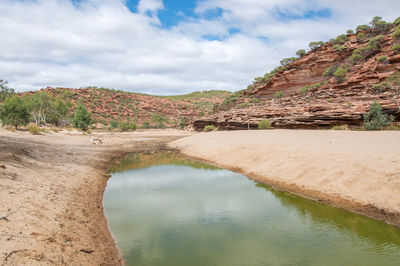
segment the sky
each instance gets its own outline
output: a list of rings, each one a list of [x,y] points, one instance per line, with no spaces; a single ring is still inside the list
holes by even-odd
[[[160,95],[182,94],[200,90],[220,89],[234,91],[246,88],[255,77],[263,75],[277,66],[282,58],[295,56],[297,49],[306,49],[311,41],[326,41],[362,24],[366,24],[376,15],[390,22],[400,16],[400,1],[394,0],[198,0],[0,0],[0,52],[0,78],[8,81],[10,86],[18,91],[35,90],[48,86],[78,88],[88,86],[104,87]]]

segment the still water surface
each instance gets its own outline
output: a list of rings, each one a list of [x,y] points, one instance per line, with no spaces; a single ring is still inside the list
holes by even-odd
[[[169,152],[151,154],[136,154],[126,158],[113,166],[104,197],[104,205],[110,229],[127,265],[313,265],[400,265],[400,229],[381,222],[316,202],[257,183],[240,174],[185,159],[177,154]]]

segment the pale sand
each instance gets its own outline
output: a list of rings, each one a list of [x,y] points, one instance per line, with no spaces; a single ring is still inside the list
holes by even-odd
[[[168,145],[191,157],[204,160],[225,168],[233,169],[261,182],[311,198],[325,202],[394,224],[400,225],[400,132],[396,131],[365,132],[345,131],[299,130],[266,130],[261,131],[239,131],[202,133],[174,141]]]
[[[154,151],[164,147],[166,143],[188,134],[187,132],[172,130],[123,133],[95,133],[91,135],[84,135],[76,131],[33,136],[26,132],[13,133],[0,128],[0,265],[118,265],[122,263],[119,253],[108,229],[106,220],[103,213],[102,198],[108,177],[107,169],[113,160],[131,152]],[[90,141],[90,136],[104,140],[102,145],[93,145]]]

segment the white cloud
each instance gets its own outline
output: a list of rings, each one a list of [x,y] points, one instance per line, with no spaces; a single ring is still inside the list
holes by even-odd
[[[5,11],[0,18],[0,34],[2,38],[0,45],[0,79],[8,80],[10,85],[18,89],[36,89],[47,86],[59,86],[78,87],[88,85],[102,86],[143,92],[164,94],[189,92],[193,90],[210,89],[226,89],[235,90],[243,88],[257,75],[261,75],[275,67],[281,58],[294,55],[296,50],[307,47],[308,42],[315,40],[326,40],[368,21],[377,14],[390,22],[399,16],[400,2],[391,0],[381,1],[364,1],[358,0],[336,1],[322,0],[318,1],[304,0],[246,0],[209,0],[199,1],[196,11],[200,18],[186,18],[177,25],[168,29],[162,28],[156,12],[165,7],[162,0],[140,0],[137,13],[132,13],[125,5],[125,0],[86,0],[75,6],[69,0],[28,0],[22,1],[0,0],[0,9]],[[331,9],[331,17],[323,18],[290,20],[277,16],[277,9],[282,15],[299,16],[310,10],[317,11]],[[207,18],[207,12],[219,8],[223,10],[221,17]],[[207,40],[202,36],[219,36],[222,40]],[[229,29],[240,29],[239,33],[230,36]]]
[[[143,14],[147,12],[155,12],[159,10],[164,8],[164,5],[162,0],[140,0],[138,5],[138,9],[139,13],[143,13]]]

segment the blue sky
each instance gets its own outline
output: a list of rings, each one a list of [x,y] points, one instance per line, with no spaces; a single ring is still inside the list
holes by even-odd
[[[0,42],[0,79],[8,80],[10,85],[19,91],[37,89],[48,86],[80,87],[92,85],[146,93],[167,95],[207,89],[225,89],[233,91],[245,88],[257,76],[263,75],[277,66],[282,58],[294,56],[297,49],[305,49],[311,41],[325,41],[367,22],[377,15],[390,22],[399,16],[400,0],[336,0],[203,0],[199,1],[151,0],[0,0],[0,9],[5,11],[0,18],[2,42]]]

